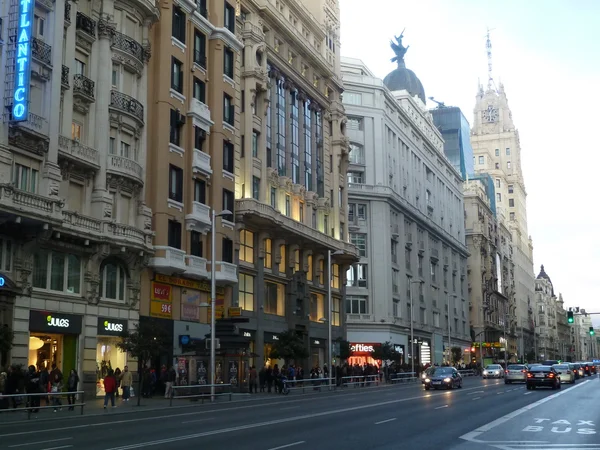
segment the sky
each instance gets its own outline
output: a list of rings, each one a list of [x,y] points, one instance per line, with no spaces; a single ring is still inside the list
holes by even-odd
[[[597,112],[600,101],[600,41],[595,32],[600,16],[600,0],[495,0],[340,0],[341,10],[341,55],[362,59],[377,77],[383,78],[397,66],[389,60],[394,56],[389,46],[390,39],[404,31],[403,46],[410,46],[405,57],[406,66],[415,72],[423,83],[426,95],[451,106],[458,106],[472,125],[478,82],[487,85],[486,32],[489,27],[492,44],[492,71],[496,84],[503,83],[521,143],[521,157],[527,196],[528,228],[534,244],[534,269],[536,277],[543,263],[556,291],[562,293],[566,306],[579,307],[591,312],[600,312],[600,240],[596,238],[600,225],[600,211],[596,175],[586,168],[600,165],[600,147],[596,133],[600,126]],[[599,315],[593,316],[595,325],[600,325]],[[435,108],[436,104],[428,100],[428,107]]]

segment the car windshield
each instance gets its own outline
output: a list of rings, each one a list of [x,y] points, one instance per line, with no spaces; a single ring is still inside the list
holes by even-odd
[[[509,365],[507,369],[510,370],[523,370],[524,368],[524,366],[522,365]]]
[[[450,375],[453,373],[453,369],[451,368],[436,368],[433,372],[432,374],[435,375]]]
[[[569,370],[569,366],[560,364],[558,365],[553,365],[552,367],[557,370]]]
[[[547,366],[540,365],[530,368],[531,373],[532,372],[540,372],[549,371],[551,370],[551,366]]]
[[[499,365],[488,365],[486,368],[486,370],[497,370],[501,369],[501,366]]]

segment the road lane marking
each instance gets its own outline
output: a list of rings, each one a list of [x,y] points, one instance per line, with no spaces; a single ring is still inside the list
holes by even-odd
[[[390,418],[392,419],[387,419],[382,421],[376,422],[375,421],[375,425],[379,425],[380,424],[386,423],[397,420],[396,418]]]
[[[300,406],[291,406],[293,407],[288,407],[280,408],[280,411],[296,409],[300,408]]]
[[[40,450],[57,450],[61,449],[70,448],[74,446],[72,445],[67,445],[63,446],[53,447],[42,449]]]
[[[442,405],[444,406],[440,406],[435,408],[436,410],[439,409],[446,408],[449,406],[447,405]]]
[[[524,393],[524,395],[529,395],[533,393],[531,392],[528,392]]]
[[[475,397],[471,400],[477,400],[481,398],[482,397]]]
[[[501,392],[497,392],[497,395],[503,394],[505,392],[503,391],[499,391]]]
[[[0,434],[0,438],[15,436],[38,434],[44,434],[52,432],[57,432],[98,427],[102,427],[107,425],[112,426],[130,423],[149,421],[154,421],[160,419],[170,419],[178,417],[184,417],[196,415],[213,414],[221,412],[234,411],[238,411],[242,409],[248,409],[267,405],[270,406],[277,404],[289,404],[290,402],[282,401],[282,402],[259,404],[226,408],[207,410],[189,412],[185,413],[146,417],[133,419],[111,421],[69,426],[57,428],[35,429],[19,432]],[[423,398],[441,396],[446,394],[443,393],[427,394],[386,401],[380,403],[370,404],[363,406],[350,407],[347,411],[352,411],[357,408],[365,408],[383,405],[400,403],[408,401],[418,400]],[[465,392],[481,388],[479,387],[473,387],[471,388],[464,388],[460,391],[455,392],[455,395],[460,395]],[[326,414],[331,414],[328,412],[323,412],[315,415],[316,416]],[[312,401],[315,399],[306,399],[298,401]],[[306,418],[312,417],[307,415]]]
[[[278,450],[282,449],[287,448],[305,443],[307,441],[299,441],[297,442],[288,444],[276,447],[267,450]]]
[[[481,391],[477,391],[468,393],[467,395],[472,395],[480,393],[484,393],[484,392],[482,389]]]
[[[498,426],[507,422],[510,420],[543,404],[582,386],[583,386],[590,381],[585,381],[581,383],[572,387],[572,388],[560,391],[547,397],[545,397],[531,404],[516,410],[489,423],[461,436],[460,439],[477,443],[488,443],[477,438],[478,436],[493,429]]]
[[[200,419],[188,421],[184,421],[180,423],[184,424],[195,423],[206,421],[212,420],[215,418],[203,418],[205,419]]]
[[[68,437],[66,438],[54,439],[34,442],[28,443],[22,443],[13,445],[9,445],[9,448],[23,447],[26,446],[42,444],[56,442],[74,439],[72,437]]]

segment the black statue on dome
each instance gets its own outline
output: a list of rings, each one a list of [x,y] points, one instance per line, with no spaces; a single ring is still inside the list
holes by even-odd
[[[390,45],[396,56],[391,59],[392,62],[396,62],[399,64],[404,61],[404,56],[410,46],[404,47],[402,43],[403,35],[405,28],[399,36],[394,36],[396,43],[390,40]]]

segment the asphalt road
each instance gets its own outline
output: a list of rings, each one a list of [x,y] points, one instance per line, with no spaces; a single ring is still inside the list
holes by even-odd
[[[116,415],[111,409],[99,416],[71,416],[49,421],[0,424],[0,449],[68,450],[73,449],[112,450],[200,448],[206,450],[233,448],[237,450],[338,450],[392,450],[401,449],[478,450],[488,448],[507,450],[524,448],[561,450],[565,448],[573,449],[600,450],[600,441],[596,432],[596,421],[600,419],[600,381],[594,377],[581,380],[573,387],[564,385],[561,391],[541,389],[528,392],[522,384],[506,385],[500,380],[465,379],[464,388],[451,391],[424,391],[420,385],[397,386],[379,389],[355,390],[350,389],[309,397],[295,395],[273,397],[259,402],[228,403]]]

